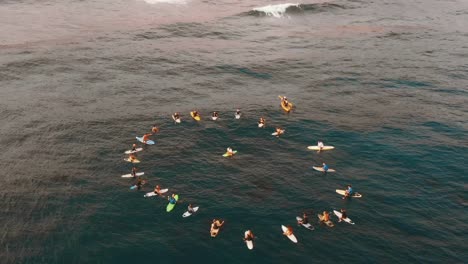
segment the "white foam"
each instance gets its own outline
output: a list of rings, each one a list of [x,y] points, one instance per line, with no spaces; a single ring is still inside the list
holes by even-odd
[[[167,3],[168,4],[185,4],[186,2],[186,0],[144,0],[146,3],[151,4]]]
[[[284,4],[270,5],[252,9],[255,11],[264,12],[266,15],[275,17],[280,18],[278,17],[283,17],[284,13],[285,13],[287,8],[291,6],[294,6],[299,7],[299,5],[297,2],[296,4],[292,3],[288,3]]]

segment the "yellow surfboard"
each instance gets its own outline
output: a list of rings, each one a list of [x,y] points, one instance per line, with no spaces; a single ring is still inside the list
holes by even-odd
[[[288,102],[288,105],[285,105],[283,99],[284,97],[283,96],[279,96],[279,97],[282,101],[281,102],[281,106],[286,112],[290,112],[292,110],[293,106],[294,105],[290,102]]]
[[[191,112],[190,113],[193,119],[197,120],[195,121],[200,121],[201,120],[200,115],[194,116],[194,112],[193,111]]]

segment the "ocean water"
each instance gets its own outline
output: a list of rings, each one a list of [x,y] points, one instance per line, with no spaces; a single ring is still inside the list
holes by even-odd
[[[1,263],[401,263],[465,263],[467,249],[468,93],[468,1],[308,1],[304,2],[264,1],[135,0],[25,1],[0,1],[0,139],[1,145],[0,164],[4,172],[0,180]],[[137,166],[149,183],[140,191],[128,190],[135,180],[119,177],[130,172],[132,166],[122,160],[136,138],[149,131],[154,123],[161,127],[154,146],[147,146],[137,155],[141,162]],[[316,213],[344,207],[356,225],[335,222],[334,229],[317,224]],[[143,198],[157,184],[180,196],[180,201],[171,213],[164,211],[168,201],[161,197]],[[334,191],[342,188],[351,183],[363,198],[344,201]],[[295,216],[307,211],[316,230],[310,231],[296,225]],[[208,235],[212,218],[220,218],[227,222],[215,239]],[[288,114],[280,109],[278,95],[287,95],[297,108]],[[321,140],[337,149],[319,154],[306,149]],[[241,238],[248,228],[256,234],[255,248],[250,252]],[[294,244],[282,235],[281,225],[291,225],[299,242]],[[324,176],[311,167],[325,162],[338,171]],[[188,218],[181,218],[189,202],[201,207],[198,213]],[[196,123],[188,113],[194,109],[201,111],[203,121]],[[221,157],[229,145],[239,153],[230,159]],[[280,139],[270,135],[278,125],[287,131]],[[170,115],[178,110],[182,116],[182,124],[174,124]],[[267,127],[261,130],[255,125],[260,116],[266,117]],[[221,117],[215,122],[209,119],[211,111],[218,111]],[[240,120],[233,119],[237,107],[244,113]]]

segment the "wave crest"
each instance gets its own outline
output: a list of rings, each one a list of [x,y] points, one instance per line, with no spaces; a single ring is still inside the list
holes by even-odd
[[[344,7],[340,5],[336,4],[326,3],[306,4],[292,3],[286,3],[284,4],[269,5],[252,9],[251,11],[247,12],[247,15],[256,16],[270,16],[279,18],[284,16],[288,14],[300,14],[306,12],[322,12],[327,11],[331,9],[344,9]]]

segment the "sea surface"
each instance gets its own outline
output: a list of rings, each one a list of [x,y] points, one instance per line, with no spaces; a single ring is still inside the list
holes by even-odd
[[[0,181],[0,263],[8,263],[445,263],[466,263],[468,248],[468,0],[317,1],[199,0],[0,0],[0,166],[3,172]],[[156,144],[137,154],[147,184],[140,192],[128,189],[136,180],[119,177],[130,172],[132,165],[123,161],[135,138],[149,132],[154,123],[162,130],[154,137]],[[318,224],[316,213],[345,207],[356,225],[335,222],[334,229]],[[173,212],[166,213],[167,199],[159,197],[143,198],[157,184],[181,197]],[[350,184],[364,197],[345,201],[334,191]],[[296,226],[295,216],[308,212],[315,231]],[[208,235],[212,218],[226,220],[217,238]],[[289,115],[280,108],[278,95],[286,95],[296,107]],[[253,251],[248,250],[241,237],[250,228],[257,237]],[[295,244],[282,235],[281,225],[291,225],[299,242]],[[336,150],[319,153],[306,149],[321,140]],[[324,161],[338,172],[324,175],[311,169]],[[189,202],[201,208],[190,218],[181,218]],[[202,122],[194,122],[188,113],[196,108],[202,114]],[[229,145],[239,153],[231,159],[221,157]],[[270,136],[277,126],[287,130],[281,138]],[[183,123],[175,125],[170,116],[180,111]],[[261,130],[256,125],[260,116],[266,117],[267,128]],[[209,119],[212,110],[221,113],[216,122]],[[237,107],[244,113],[239,121],[233,118]]]

